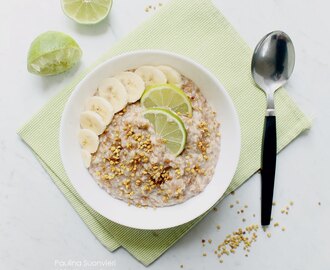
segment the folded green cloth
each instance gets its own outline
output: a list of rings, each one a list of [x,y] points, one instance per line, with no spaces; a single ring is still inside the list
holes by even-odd
[[[117,247],[122,246],[145,265],[152,263],[196,224],[203,216],[186,224],[174,228],[154,231],[132,229],[115,223],[98,214],[85,203],[75,191],[66,175],[61,162],[59,148],[59,128],[62,111],[69,96],[76,85],[84,76],[98,64],[120,53],[140,49],[161,49],[171,51],[188,56],[206,67],[217,76],[227,90],[233,100],[239,115],[241,127],[242,145],[240,161],[235,177],[225,195],[234,190],[241,185],[253,174],[259,169],[263,126],[265,109],[265,96],[253,83],[250,73],[250,64],[252,53],[250,49],[210,0],[173,0],[166,5],[153,17],[144,23],[114,46],[91,67],[75,78],[72,83],[56,96],[19,131],[21,138],[28,144],[56,184],[92,232],[106,248],[113,252]],[[283,148],[304,130],[310,128],[310,122],[287,95],[284,89],[280,89],[276,94],[275,98],[277,114],[278,150]]]

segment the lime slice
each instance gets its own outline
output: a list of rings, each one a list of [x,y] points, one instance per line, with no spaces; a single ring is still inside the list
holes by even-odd
[[[148,108],[155,107],[165,107],[169,108],[175,112],[179,114],[184,114],[191,115],[192,111],[191,103],[190,102],[189,97],[185,94],[183,90],[174,85],[170,84],[162,84],[160,85],[156,85],[148,87],[143,94],[141,99],[141,103],[144,107]]]
[[[150,121],[154,128],[157,135],[164,139],[165,139],[165,143],[170,152],[176,156],[180,154],[184,149],[186,142],[187,133],[184,124],[178,115],[171,111],[163,108],[149,108],[144,113],[144,117]]]
[[[112,0],[61,0],[61,3],[63,11],[68,17],[81,24],[95,24],[99,22],[105,18],[108,14],[111,8]]]
[[[31,45],[28,53],[27,64],[27,68],[29,72],[42,76],[53,75],[64,72],[74,66],[79,60],[82,54],[82,52],[79,46],[74,39],[67,35],[60,32],[50,31],[44,33],[40,35],[33,41]]]

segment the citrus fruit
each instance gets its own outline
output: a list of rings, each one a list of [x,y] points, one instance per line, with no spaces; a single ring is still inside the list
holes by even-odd
[[[38,36],[32,43],[29,50],[27,60],[27,68],[29,72],[39,75],[44,76],[53,75],[64,72],[74,66],[81,58],[82,52],[79,46],[75,40],[71,37],[61,32],[49,31]]]
[[[155,107],[166,107],[179,114],[191,115],[192,111],[191,103],[190,102],[189,97],[185,94],[183,90],[174,85],[170,84],[163,84],[159,85],[154,85],[147,88],[143,94],[141,99],[141,103],[144,107],[148,108]]]
[[[63,11],[68,17],[81,24],[95,24],[99,22],[105,18],[108,14],[111,8],[112,0],[61,0],[61,4]]]
[[[166,147],[170,150],[170,152],[176,156],[180,154],[184,149],[186,142],[187,133],[184,124],[178,115],[171,111],[167,109],[161,108],[148,108],[144,113],[144,117],[150,121],[154,128],[156,134],[160,136],[165,142]]]

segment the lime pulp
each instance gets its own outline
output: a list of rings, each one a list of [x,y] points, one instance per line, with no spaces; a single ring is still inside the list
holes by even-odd
[[[171,111],[163,108],[149,108],[144,113],[144,117],[150,121],[154,128],[156,134],[160,136],[163,139],[166,146],[170,151],[170,152],[176,156],[180,154],[184,149],[186,142],[187,133],[183,122],[178,115]]]
[[[112,0],[61,0],[62,10],[68,17],[81,24],[95,24],[103,20],[108,14],[111,8],[112,4]]]
[[[189,97],[185,94],[183,90],[174,85],[170,84],[161,84],[159,85],[154,85],[147,88],[143,94],[141,98],[141,102],[143,106],[147,108],[158,107],[162,107],[169,108],[173,111],[179,114],[191,115],[192,111],[192,108]]]

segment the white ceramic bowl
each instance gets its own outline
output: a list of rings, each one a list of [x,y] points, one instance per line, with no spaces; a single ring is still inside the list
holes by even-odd
[[[126,226],[142,229],[162,229],[177,226],[192,220],[201,215],[214,205],[225,192],[233,177],[238,163],[240,151],[240,131],[239,120],[231,99],[224,88],[214,76],[205,68],[199,64],[183,56],[164,51],[147,50],[131,52],[114,57],[100,65],[91,72],[79,83],[67,102],[62,116],[60,132],[60,147],[62,161],[66,172],[72,184],[81,197],[86,203],[103,216],[113,221]],[[81,149],[78,142],[77,135],[79,128],[79,115],[83,111],[86,100],[95,93],[99,82],[106,77],[113,76],[122,71],[144,65],[161,65],[159,64],[172,66],[185,76],[192,79],[200,88],[205,97],[217,112],[218,119],[221,123],[221,148],[219,160],[212,179],[203,192],[181,204],[156,209],[148,208],[140,208],[129,206],[124,202],[114,198],[99,187],[84,166],[81,157]]]

